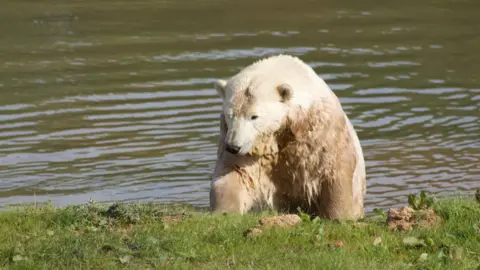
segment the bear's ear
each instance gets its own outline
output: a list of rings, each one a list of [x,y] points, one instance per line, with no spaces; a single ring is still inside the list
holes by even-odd
[[[219,79],[214,82],[214,86],[218,94],[222,99],[222,101],[225,97],[225,87],[227,83],[225,80]]]
[[[286,102],[290,100],[293,94],[293,90],[291,86],[288,84],[282,84],[278,86],[277,85],[277,90],[281,98],[282,102]]]

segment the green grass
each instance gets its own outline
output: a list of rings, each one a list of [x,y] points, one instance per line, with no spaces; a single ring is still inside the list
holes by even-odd
[[[0,269],[225,269],[230,268],[249,269],[480,269],[480,204],[473,199],[449,199],[436,202],[433,207],[444,219],[439,228],[417,229],[407,232],[390,232],[383,217],[366,218],[362,223],[329,221],[317,219],[312,220],[302,215],[303,221],[295,227],[265,229],[262,235],[255,237],[243,236],[246,230],[257,225],[260,216],[273,215],[274,213],[241,216],[235,215],[214,216],[182,206],[171,206],[151,204],[120,204],[113,207],[91,203],[86,205],[61,208],[46,206],[25,207],[0,213]],[[334,245],[341,240],[344,246]]]

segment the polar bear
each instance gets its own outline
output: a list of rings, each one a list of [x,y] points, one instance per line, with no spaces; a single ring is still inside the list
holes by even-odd
[[[308,214],[328,219],[355,220],[364,217],[364,197],[366,193],[366,177],[365,164],[361,145],[356,132],[344,111],[337,97],[324,81],[316,74],[312,68],[297,57],[289,55],[275,55],[257,61],[246,67],[227,80],[219,79],[215,81],[214,86],[223,101],[222,110],[220,114],[220,134],[218,144],[217,159],[211,183],[210,198],[210,206],[213,213],[224,212],[244,214],[251,211],[261,210],[266,207],[279,212],[294,212],[299,208]]]

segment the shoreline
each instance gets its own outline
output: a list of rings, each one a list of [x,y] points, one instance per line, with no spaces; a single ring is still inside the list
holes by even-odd
[[[309,217],[304,214],[284,216],[270,211],[242,216],[233,214],[223,215],[210,215],[206,209],[180,204],[134,203],[91,203],[58,208],[42,203],[0,211],[0,269],[161,269],[168,268],[179,269],[206,268],[210,269],[245,268],[263,269],[276,268],[283,269],[288,268],[299,269],[317,267],[324,269],[400,269],[413,268],[448,269],[477,269],[480,265],[480,203],[473,197],[463,198],[459,197],[434,200],[421,195],[410,198],[410,207],[389,212],[377,210],[375,214],[358,221],[332,221]],[[401,216],[407,210],[415,214],[409,214],[408,224],[392,225],[392,220],[405,222]],[[439,218],[420,222],[427,212]]]

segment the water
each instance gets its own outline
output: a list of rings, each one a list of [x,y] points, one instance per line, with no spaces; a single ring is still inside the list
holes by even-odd
[[[336,92],[359,134],[367,163],[368,185],[367,208],[394,206],[405,202],[407,194],[424,190],[438,194],[469,194],[480,185],[480,52],[480,22],[476,0],[383,2],[381,6],[375,1],[329,1],[325,2],[253,1],[230,2],[220,1],[91,1],[50,2],[29,0],[4,2],[0,11],[0,154],[0,205],[49,200],[57,204],[85,203],[90,199],[101,201],[138,201],[183,202],[207,206],[210,176],[214,169],[220,101],[212,87],[213,80],[231,75],[260,57],[281,53],[297,55],[312,66]]]

